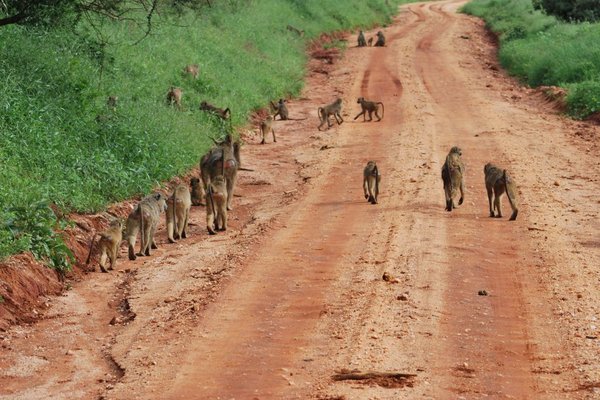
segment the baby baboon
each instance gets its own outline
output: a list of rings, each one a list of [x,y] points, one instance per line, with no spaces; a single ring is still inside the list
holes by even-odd
[[[462,152],[460,148],[454,145],[451,149],[442,168],[442,176],[446,201],[446,210],[451,212],[454,207],[455,209],[454,198],[460,189],[460,193],[459,206],[464,202],[464,179],[463,175],[465,170],[464,165],[461,158]]]
[[[273,116],[269,115],[268,115],[265,120],[261,122],[260,127],[262,138],[261,144],[265,144],[266,143],[265,138],[269,131],[271,131],[273,136],[273,141],[276,142],[276,137],[274,131],[272,127],[273,120]]]
[[[212,113],[217,116],[224,120],[226,120],[230,118],[230,110],[229,108],[223,109],[215,106],[205,101],[202,101],[199,107],[200,110],[206,111]]]
[[[231,202],[233,197],[233,193],[237,179],[237,170],[241,167],[240,150],[240,145],[239,141],[234,141],[231,135],[228,135],[223,143],[215,141],[216,146],[212,148],[209,152],[202,157],[200,163],[200,171],[205,190],[207,190],[208,186],[212,179],[219,175],[223,175],[226,181],[227,209],[232,211]]]
[[[373,37],[370,37],[368,40],[368,46],[372,46],[373,42]]]
[[[280,117],[280,120],[287,120],[289,119],[289,115],[288,110],[285,104],[286,100],[282,99],[280,99],[277,104],[270,102],[272,108],[275,113],[273,116],[274,120],[277,115],[281,116]]]
[[[118,101],[118,96],[114,95],[110,95],[112,96],[108,96],[107,101],[107,107],[113,111],[116,111],[116,109]]]
[[[292,26],[293,25],[287,25],[287,29],[290,31],[295,32],[298,36],[303,37],[304,35],[304,30],[301,30]]]
[[[368,101],[363,98],[365,97],[358,97],[357,103],[361,104],[362,111],[353,119],[355,120],[361,115],[363,115],[363,121],[367,120],[366,119],[366,114],[368,111],[369,117],[369,121],[372,121],[372,113],[374,112],[379,122],[384,115],[384,106],[382,102],[378,102]],[[379,115],[379,107],[381,104],[381,118]]]
[[[197,206],[204,205],[205,194],[203,185],[200,184],[200,179],[195,177],[190,179],[191,195],[191,199],[192,205]]]
[[[365,167],[363,173],[363,186],[365,198],[372,204],[377,204],[378,201],[379,185],[381,179],[381,175],[379,173],[377,165],[374,161],[369,161]]]
[[[193,77],[195,79],[197,79],[199,74],[199,65],[197,64],[192,64],[185,67],[184,66],[183,73],[185,75],[189,75]]]
[[[488,196],[490,213],[490,217],[502,218],[501,197],[505,191],[513,212],[509,220],[512,221],[516,220],[518,214],[517,193],[515,182],[508,174],[506,169],[502,169],[491,163],[487,163],[484,167],[485,183]],[[494,198],[493,205],[492,204],[492,198]],[[497,210],[497,215],[493,212]]]
[[[357,40],[358,42],[358,47],[364,47],[367,45],[366,40],[364,34],[362,30],[360,30],[358,36]]]
[[[333,115],[336,121],[339,125],[344,122],[341,116],[342,98],[337,98],[334,102],[330,104],[323,107],[318,107],[318,113],[321,123],[318,127],[318,130],[321,130],[321,127],[327,122],[329,129],[332,125],[329,120],[329,116]]]
[[[222,175],[216,175],[211,181],[208,186],[206,191],[207,201],[207,229],[210,235],[214,235],[218,230],[227,230],[227,198],[228,196],[225,179]]]
[[[377,35],[377,40],[374,46],[377,47],[381,47],[385,46],[385,39],[384,35],[382,31],[378,31],[376,35]]]
[[[167,201],[167,210],[166,215],[168,239],[170,243],[174,243],[176,239],[187,238],[187,229],[191,204],[191,196],[188,186],[184,184],[180,184],[175,187],[173,194]]]
[[[181,89],[173,86],[171,86],[167,94],[167,104],[170,105],[176,105],[178,108],[181,107],[182,91]]]
[[[100,237],[97,246],[98,252],[100,256],[99,264],[101,272],[105,273],[107,272],[106,265],[107,257],[110,261],[110,266],[107,270],[113,270],[116,266],[116,261],[120,244],[122,240],[123,221],[119,219],[111,221],[108,229],[98,234]],[[86,263],[87,266],[90,261],[96,235],[94,235],[91,242],[88,257]]]
[[[150,248],[157,249],[154,239],[154,234],[160,219],[160,213],[166,210],[166,197],[161,193],[154,193],[142,199],[129,215],[126,222],[125,239],[128,243],[128,255],[130,260],[136,260],[136,255],[134,249],[138,231],[140,231],[140,236],[141,246],[138,255],[143,256],[150,256]]]

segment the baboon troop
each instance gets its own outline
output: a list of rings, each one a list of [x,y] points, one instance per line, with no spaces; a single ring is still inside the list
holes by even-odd
[[[173,105],[177,106],[179,108],[181,107],[182,93],[183,93],[181,89],[173,86],[172,85],[167,93],[167,104],[172,106]]]
[[[366,119],[366,112],[369,116],[369,121],[372,121],[372,115],[374,112],[379,122],[383,118],[384,114],[384,106],[382,102],[378,102],[370,101],[365,100],[364,97],[359,97],[356,102],[361,105],[361,112],[353,119],[355,120],[361,115],[363,115],[363,121],[367,120]],[[381,116],[379,116],[379,111],[381,105]]]
[[[455,206],[454,199],[460,190],[460,198],[458,204],[462,205],[464,198],[464,165],[461,158],[462,152],[460,148],[454,145],[447,156],[441,172],[446,201],[446,211],[452,211]]]
[[[516,220],[518,214],[517,193],[515,182],[509,174],[508,174],[506,169],[502,169],[491,163],[487,163],[484,167],[485,184],[487,192],[489,204],[490,217],[502,218],[501,197],[505,192],[512,210],[512,214],[509,220],[512,221]]]
[[[274,118],[270,115],[268,115],[265,120],[261,122],[260,127],[262,138],[261,144],[265,144],[266,143],[265,139],[267,134],[268,134],[270,130],[272,133],[273,138],[273,142],[277,142],[274,130],[272,126]]]
[[[199,74],[199,65],[197,64],[191,64],[184,67],[183,72],[184,75],[188,75],[192,77],[194,78],[192,79],[197,79]]]
[[[285,104],[286,101],[284,99],[280,99],[276,104],[272,102],[270,102],[273,111],[275,111],[273,118],[274,120],[279,114],[280,120],[288,120],[289,118],[288,110]]]
[[[344,122],[341,116],[342,98],[337,98],[334,102],[328,105],[318,108],[318,114],[321,122],[319,126],[318,125],[318,130],[321,130],[321,127],[327,122],[329,128],[333,125],[328,118],[333,115],[338,125],[342,125],[340,124]]]
[[[372,204],[378,204],[379,185],[381,178],[377,165],[374,161],[368,161],[368,162],[363,171],[363,186],[365,198]]]
[[[193,177],[190,181],[191,201],[193,206],[197,206],[204,205],[205,197],[205,193],[203,185],[200,184],[200,178]]]
[[[360,30],[358,36],[357,40],[358,42],[358,47],[364,47],[367,45],[366,40],[364,34],[362,30]]]
[[[384,47],[385,45],[385,39],[384,35],[382,31],[378,31],[376,35],[377,36],[377,40],[374,46],[377,47]]]
[[[122,220],[116,219],[111,221],[108,229],[98,234],[99,238],[96,248],[98,253],[100,254],[99,265],[101,272],[106,273],[107,271],[106,265],[107,257],[110,261],[110,266],[108,270],[113,270],[116,265],[116,261],[120,244],[122,240],[122,235],[123,225]],[[95,234],[91,241],[88,255],[86,265],[89,265],[96,235]]]
[[[224,120],[226,120],[230,118],[231,112],[230,114],[230,109],[228,108],[223,109],[215,106],[205,101],[202,101],[199,107],[200,110],[209,112],[219,117]]]
[[[125,239],[128,243],[128,255],[130,260],[136,259],[136,254],[134,250],[138,232],[140,232],[140,251],[137,255],[142,256],[150,256],[150,249],[156,249],[157,247],[154,239],[154,235],[160,219],[160,214],[167,209],[166,198],[163,193],[154,193],[143,198],[129,215],[126,221]]]
[[[187,237],[187,228],[189,219],[189,215],[191,207],[191,195],[188,186],[184,184],[181,184],[176,186],[171,196],[167,202],[166,218],[167,224],[167,233],[169,242],[174,244],[175,240],[182,239]]]
[[[206,194],[207,200],[206,211],[207,229],[210,235],[214,235],[218,231],[225,231],[227,228],[227,217],[228,210],[227,205],[228,197],[228,193],[225,176],[221,175],[216,175],[206,187]]]

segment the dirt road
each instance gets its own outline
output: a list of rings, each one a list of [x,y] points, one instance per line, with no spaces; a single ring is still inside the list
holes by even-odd
[[[600,399],[600,250],[598,212],[600,197],[599,128],[559,117],[539,94],[520,87],[503,73],[496,64],[494,43],[478,20],[455,13],[461,2],[446,1],[405,6],[393,25],[384,29],[388,43],[386,48],[354,48],[354,35],[342,60],[329,67],[314,59],[304,97],[289,104],[291,116],[307,120],[275,123],[279,142],[260,146],[258,136],[248,135],[243,162],[256,171],[242,173],[230,231],[208,239],[203,226],[204,209],[194,208],[191,239],[168,246],[164,237],[154,258],[132,262],[121,260],[118,274],[94,274],[52,303],[43,320],[34,325],[15,327],[0,337],[0,399],[461,399]],[[519,187],[520,213],[516,222],[488,217],[482,166],[491,160],[510,169]],[[451,213],[445,212],[440,170],[449,147],[461,146],[467,170],[466,203]],[[382,175],[380,205],[370,205],[364,200],[361,187],[362,168],[370,158],[378,162]],[[325,132],[316,131],[316,107],[332,101],[337,96],[344,98],[344,123]],[[381,122],[354,121],[359,95],[385,103],[385,116]],[[368,380],[334,380],[332,375],[341,372],[410,373],[410,377],[375,377]],[[385,271],[398,282],[383,281]]]

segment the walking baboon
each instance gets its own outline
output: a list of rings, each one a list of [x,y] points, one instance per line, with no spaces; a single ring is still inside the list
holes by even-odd
[[[373,37],[370,37],[368,40],[368,46],[372,46],[373,42]]]
[[[118,101],[118,96],[114,95],[110,95],[112,96],[108,96],[107,101],[107,107],[111,109],[112,111],[116,111],[116,109]]]
[[[357,40],[358,42],[358,47],[364,47],[367,45],[366,40],[364,34],[362,30],[360,30],[358,36]]]
[[[374,46],[377,47],[381,47],[385,46],[385,39],[384,35],[382,31],[378,31],[376,35],[377,35],[377,40]]]
[[[208,186],[212,179],[219,175],[224,175],[226,182],[227,204],[227,210],[232,210],[231,204],[234,189],[237,179],[237,170],[241,167],[240,150],[240,142],[234,141],[231,135],[227,135],[225,141],[221,142],[215,142],[216,146],[212,148],[209,152],[202,157],[200,163],[200,171],[205,190],[207,190]]]
[[[454,199],[459,189],[460,191],[459,206],[464,202],[464,165],[461,158],[462,152],[460,148],[454,145],[451,149],[442,168],[441,176],[442,176],[446,202],[446,210],[451,212],[454,207],[455,209]]]
[[[108,229],[94,236],[91,241],[86,265],[88,265],[90,261],[95,239],[97,235],[100,237],[97,243],[97,248],[100,255],[99,264],[101,272],[105,273],[107,272],[106,265],[107,257],[110,261],[110,266],[107,270],[113,270],[116,266],[116,261],[120,244],[122,240],[123,221],[119,219],[116,219],[111,221]]]
[[[332,125],[329,120],[329,116],[333,115],[336,121],[339,125],[344,122],[341,116],[342,98],[337,98],[334,102],[328,105],[318,108],[318,113],[321,123],[318,127],[319,130],[321,130],[321,127],[327,122],[329,129]]]
[[[270,103],[272,108],[275,112],[273,116],[274,120],[277,115],[281,116],[280,117],[280,120],[287,120],[289,119],[289,115],[288,110],[285,104],[286,100],[282,99],[280,99],[276,104],[271,101]]]
[[[501,197],[506,191],[509,202],[513,212],[509,220],[512,221],[516,220],[518,213],[517,192],[515,182],[508,174],[506,169],[502,169],[491,163],[487,163],[484,167],[485,182],[489,203],[490,217],[502,218]],[[494,213],[495,210],[497,214]]]
[[[174,243],[178,239],[187,238],[187,229],[191,204],[191,196],[188,186],[184,184],[181,184],[176,186],[172,195],[167,202],[167,207],[166,216],[168,239],[170,243]]]
[[[378,201],[379,185],[381,179],[381,175],[379,173],[377,165],[374,161],[369,161],[365,167],[363,173],[363,186],[365,198],[372,204],[377,204]]]
[[[261,144],[265,144],[266,143],[265,138],[269,131],[271,131],[273,136],[273,141],[276,142],[276,138],[274,130],[272,126],[273,120],[273,116],[269,115],[268,115],[265,120],[261,122],[260,127],[262,138]]]
[[[297,36],[303,37],[304,35],[304,30],[301,30],[292,26],[293,25],[287,25],[287,29],[290,31],[294,32],[299,35]]]
[[[228,194],[226,185],[226,181],[223,175],[216,175],[211,181],[207,187],[206,191],[207,195],[207,229],[209,234],[213,235],[219,230],[225,231],[227,228],[227,202]]]
[[[206,111],[214,114],[221,118],[221,119],[226,120],[230,118],[230,109],[228,108],[223,109],[215,106],[205,101],[202,101],[199,107],[200,110]]]
[[[192,64],[184,67],[183,72],[184,75],[189,75],[193,77],[195,79],[197,79],[199,74],[199,65],[197,64]]]
[[[150,256],[150,248],[154,249],[158,248],[154,239],[154,235],[160,219],[160,213],[166,210],[166,197],[161,193],[154,193],[143,198],[129,215],[126,222],[125,239],[128,243],[128,255],[130,260],[136,260],[136,255],[134,249],[138,231],[140,231],[140,240],[141,244],[140,251],[137,255],[142,256]]]
[[[191,199],[192,205],[197,206],[204,205],[205,194],[203,185],[200,184],[200,179],[195,177],[190,179],[191,195]]]
[[[181,89],[173,86],[171,86],[167,94],[167,105],[171,105],[175,104],[177,107],[181,107],[182,91]]]
[[[366,113],[368,112],[369,117],[369,121],[372,121],[372,113],[374,112],[379,122],[383,118],[384,114],[384,106],[382,102],[378,102],[370,101],[365,100],[364,97],[358,97],[357,103],[361,104],[362,111],[353,119],[355,120],[361,115],[363,115],[363,121],[367,120],[366,119]],[[379,106],[381,106],[381,118],[379,115]]]

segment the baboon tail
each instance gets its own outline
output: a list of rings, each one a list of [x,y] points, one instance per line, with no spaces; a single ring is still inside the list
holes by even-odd
[[[322,107],[318,107],[318,117],[321,118],[322,112],[323,107],[322,109]]]
[[[374,168],[373,173],[375,177],[375,192],[376,196],[378,196],[379,190],[379,178],[378,180],[379,175],[377,165],[375,165]]]
[[[178,236],[178,230],[176,214],[176,202],[175,191],[173,194],[173,208],[172,212],[173,224],[173,237],[174,239],[177,234]]]
[[[378,102],[378,104],[381,104],[382,109],[382,113],[381,117],[383,120],[384,114],[384,104],[382,102]]]
[[[513,190],[514,186],[509,184],[511,178],[507,173],[506,168],[503,171],[503,181],[505,185],[505,191],[510,204],[511,208],[513,212],[509,220],[513,221],[516,220],[518,213],[518,207],[516,199],[516,195]]]
[[[91,258],[92,250],[95,242],[96,234],[93,235],[95,236],[93,236],[90,244],[88,256],[86,262],[85,266],[89,265]]]
[[[143,210],[141,206],[138,206],[139,215],[140,221],[140,241],[142,252],[141,250],[142,253],[145,247],[144,245],[145,237],[145,231],[143,214]]]

